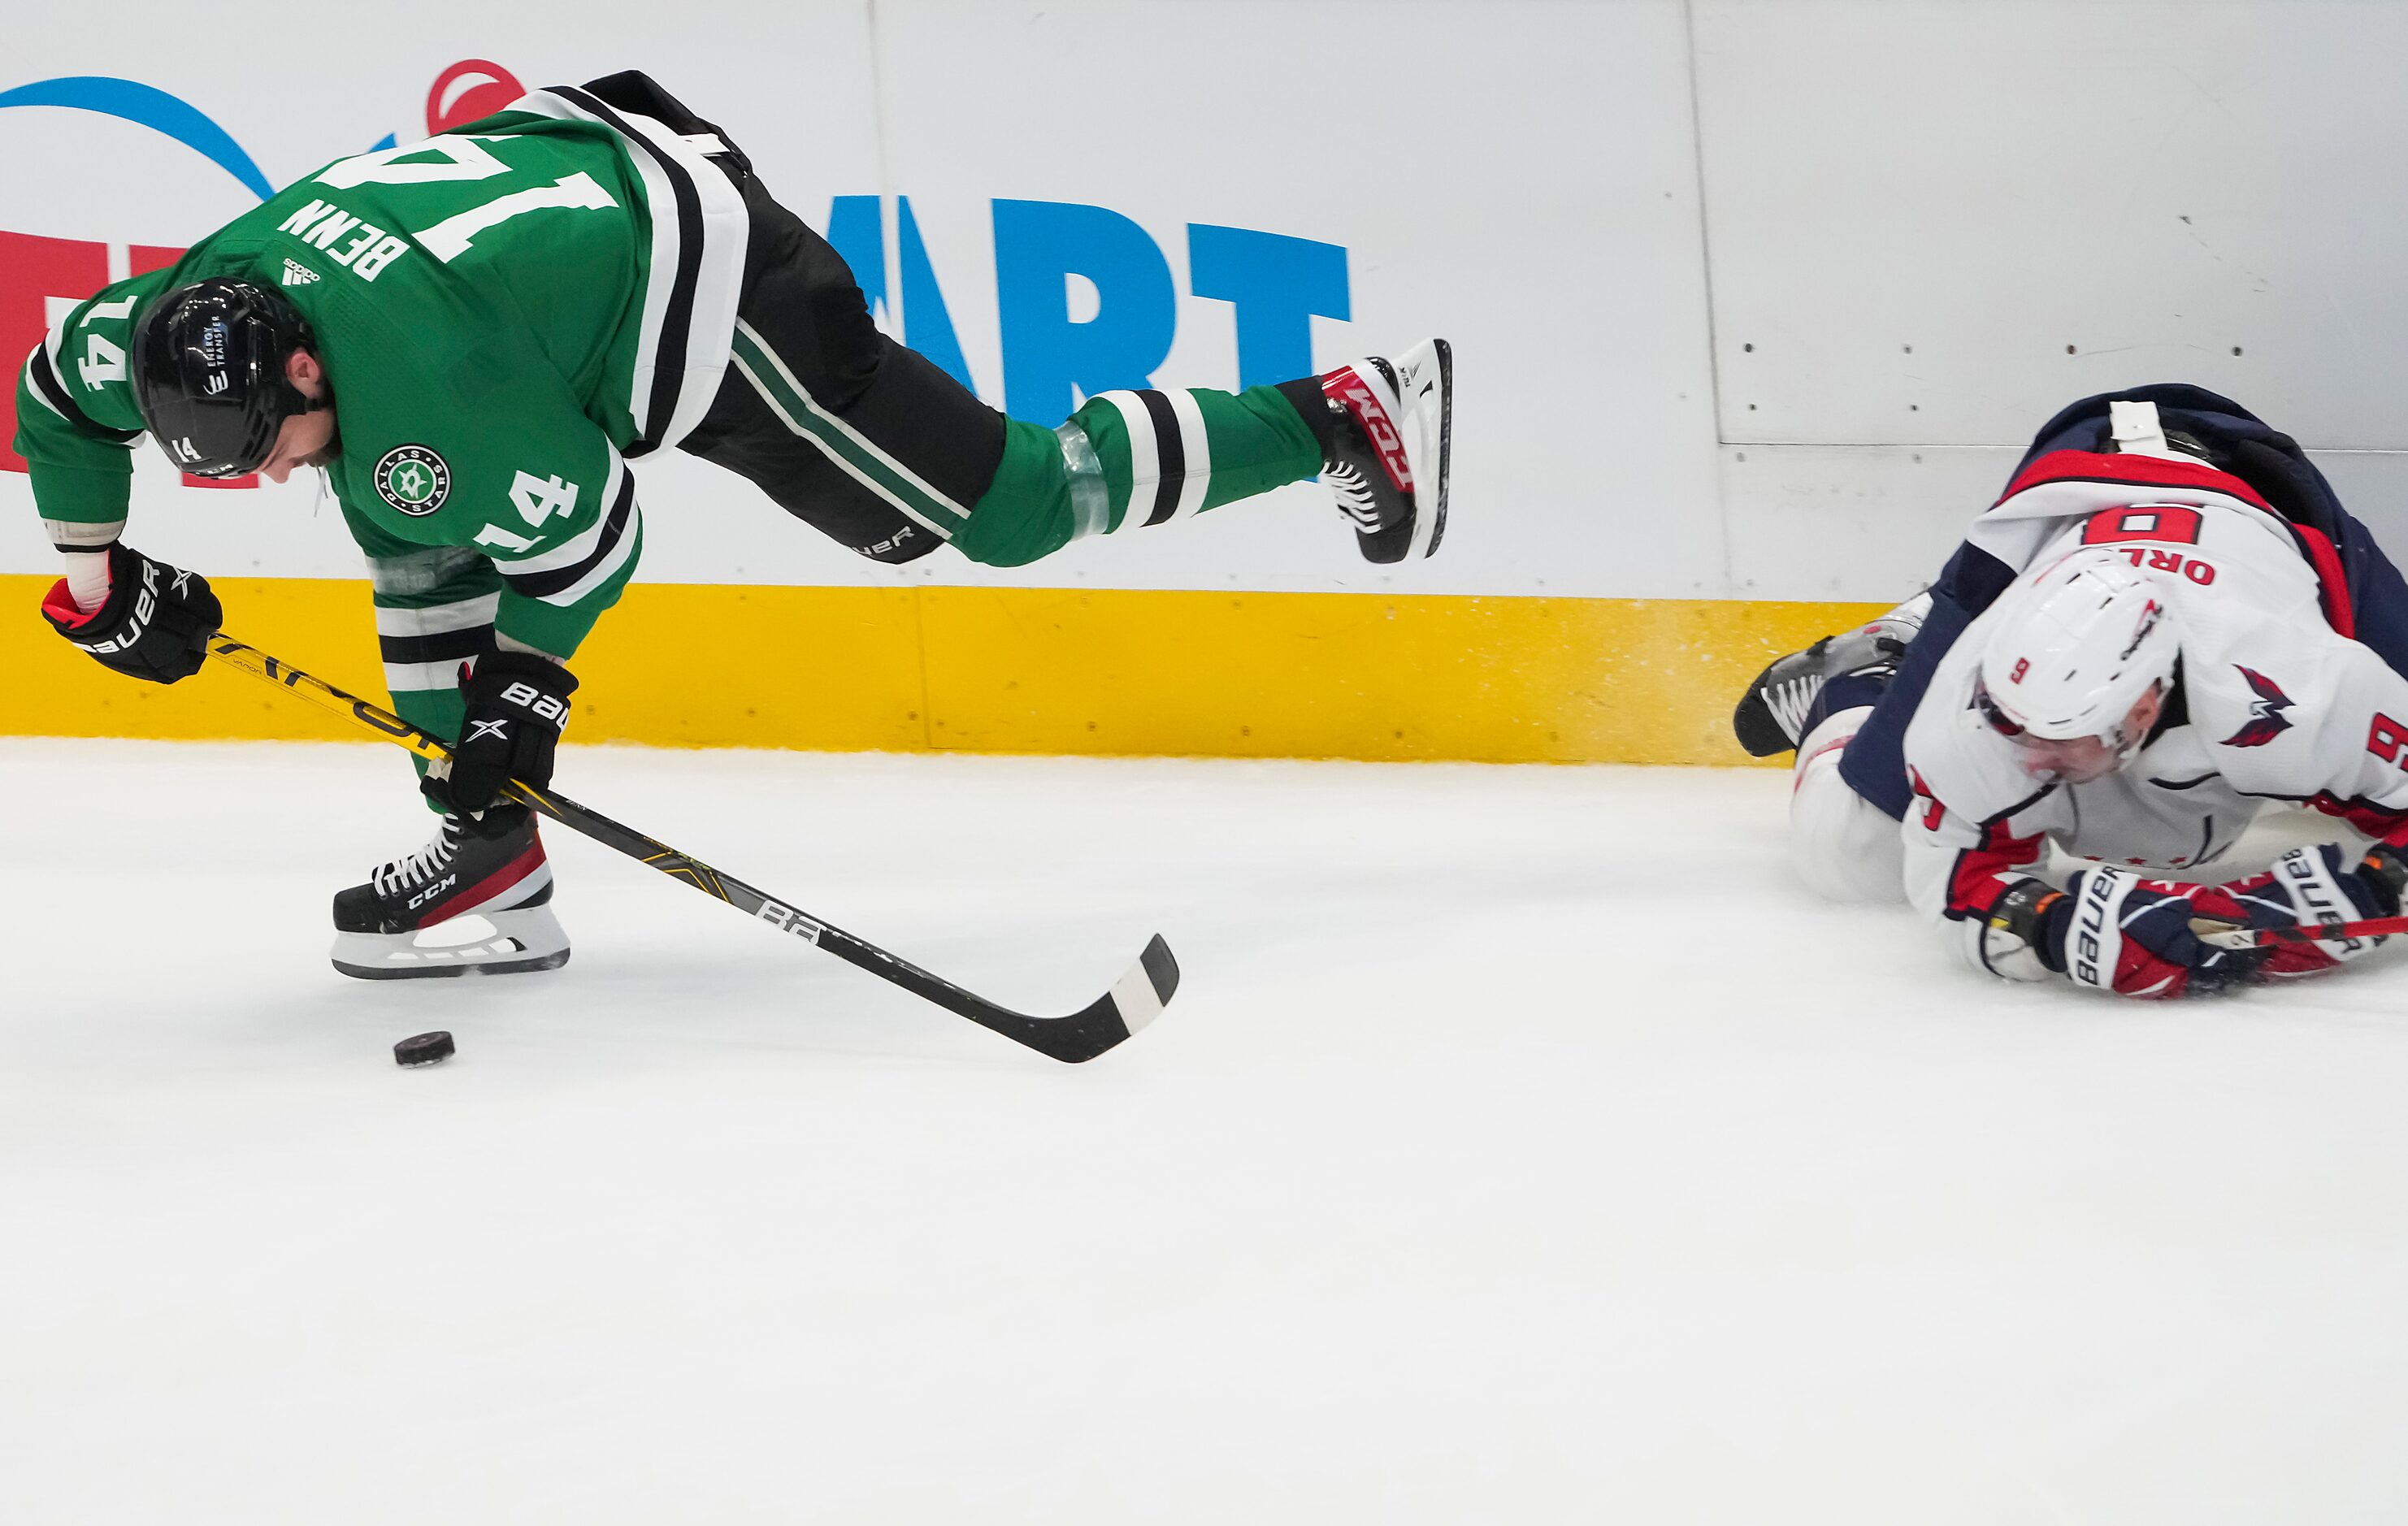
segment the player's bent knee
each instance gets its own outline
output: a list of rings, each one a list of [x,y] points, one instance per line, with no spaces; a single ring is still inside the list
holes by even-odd
[[[967,522],[953,537],[953,548],[972,562],[1001,567],[1024,566],[1065,547],[1073,539],[1078,526],[1060,439],[1054,431],[1015,420],[1003,420],[1000,457],[986,489],[972,506]]]
[[[1830,717],[1805,739],[1799,749],[1789,814],[1788,849],[1793,869],[1808,889],[1824,899],[1849,904],[1888,904],[1904,902],[1904,847],[1899,823],[1858,793],[1840,776],[1843,744],[1870,711],[1862,707]]]

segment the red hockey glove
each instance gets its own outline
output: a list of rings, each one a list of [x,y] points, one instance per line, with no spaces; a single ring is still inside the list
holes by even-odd
[[[2329,844],[2294,849],[2279,858],[2269,871],[2218,887],[2216,891],[2247,914],[2249,925],[2256,927],[2328,924],[2399,914],[2401,886],[2408,883],[2408,862],[2398,850],[2380,843],[2353,866],[2344,849]],[[2275,946],[2263,967],[2269,977],[2291,977],[2319,973],[2372,949],[2381,937]]]
[[[2145,879],[2127,869],[2100,865],[2074,873],[2062,894],[2032,908],[2031,943],[2042,961],[2078,984],[2146,999],[2163,999],[2211,992],[2252,977],[2272,950],[2219,948],[2200,940],[2194,920],[2209,931],[2250,924],[2250,914],[2222,889]]]

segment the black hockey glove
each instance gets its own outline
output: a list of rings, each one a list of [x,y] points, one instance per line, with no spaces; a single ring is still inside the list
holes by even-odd
[[[430,769],[422,785],[423,792],[445,808],[470,820],[494,804],[504,784],[513,779],[540,791],[550,784],[557,742],[569,714],[568,700],[579,681],[562,665],[529,652],[495,651],[481,655],[461,683],[466,710],[459,740],[452,745],[449,770]],[[506,813],[514,826],[517,812]]]
[[[115,672],[166,685],[195,674],[206,661],[206,641],[222,626],[222,607],[204,578],[152,560],[117,542],[108,547],[110,589],[103,606],[87,616],[80,611],[62,578],[43,600],[42,614],[61,635]]]

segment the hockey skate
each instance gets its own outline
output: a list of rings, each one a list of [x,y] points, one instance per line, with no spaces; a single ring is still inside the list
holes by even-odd
[[[332,905],[337,935],[331,957],[337,971],[360,978],[390,979],[537,971],[559,967],[569,960],[569,943],[549,905],[554,885],[533,814],[523,806],[498,806],[486,816],[515,811],[518,820],[498,835],[482,835],[448,814],[428,847],[373,870],[367,882],[337,892]]]
[[[1378,564],[1433,555],[1444,533],[1451,463],[1452,354],[1446,340],[1431,338],[1392,361],[1373,356],[1348,364],[1321,378],[1333,417],[1333,443],[1322,473],[1340,509],[1355,529],[1363,557]]]
[[[1810,712],[1830,680],[1845,677],[1886,679],[1898,668],[1929,608],[1930,596],[1924,592],[1864,626],[1819,639],[1808,648],[1775,661],[1754,680],[1736,707],[1732,722],[1739,744],[1752,756],[1763,757],[1796,749],[1810,728]]]

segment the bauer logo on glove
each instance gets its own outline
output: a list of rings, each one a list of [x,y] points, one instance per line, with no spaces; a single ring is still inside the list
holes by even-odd
[[[568,701],[579,680],[561,664],[536,653],[501,650],[482,655],[464,673],[461,689],[466,713],[448,769],[430,769],[421,786],[425,794],[452,812],[472,818],[495,803],[512,779],[537,791],[549,787],[557,742],[568,716]]]
[[[108,592],[99,607],[86,613],[72,595],[65,578],[55,583],[43,602],[42,614],[61,635],[114,671],[147,681],[170,684],[194,675],[206,660],[206,642],[222,624],[222,606],[204,577],[148,558],[117,542],[108,546]]]
[[[523,681],[511,683],[500,695],[501,703],[514,705],[552,724],[555,731],[565,729],[567,708],[565,698],[540,692]]]

